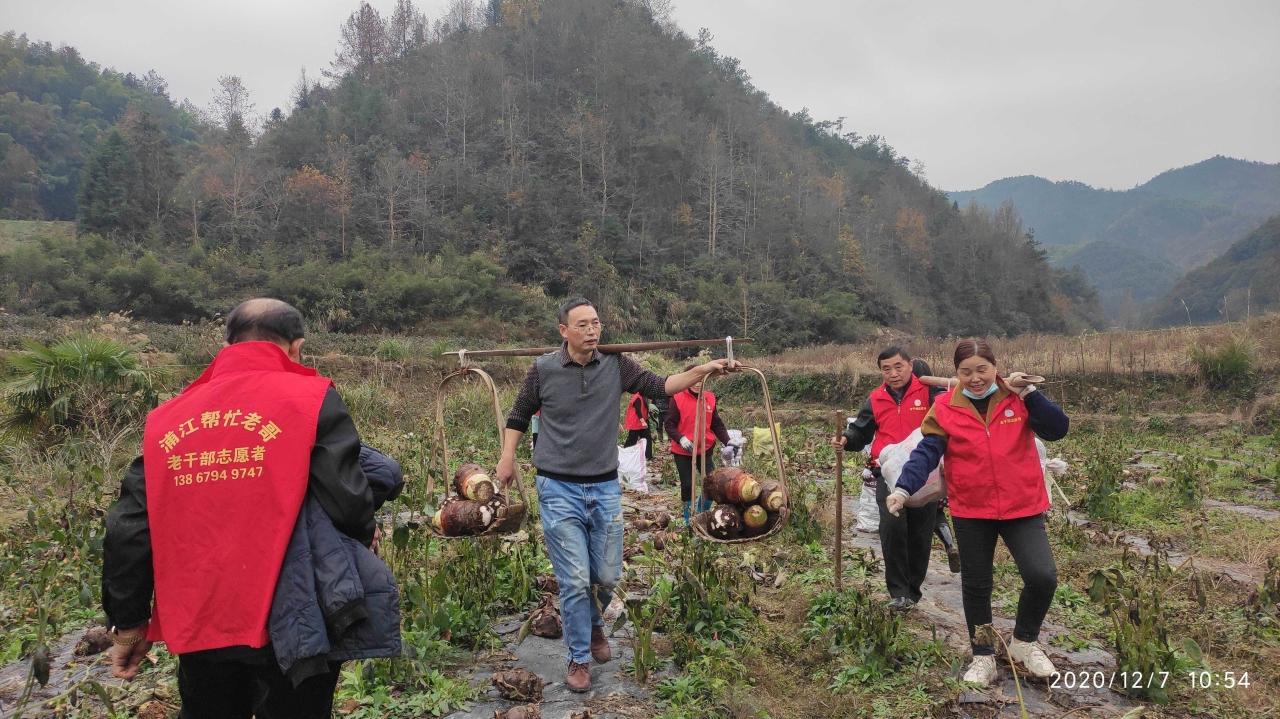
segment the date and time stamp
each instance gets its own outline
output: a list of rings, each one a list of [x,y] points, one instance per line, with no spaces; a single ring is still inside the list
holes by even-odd
[[[1250,685],[1249,672],[1193,670],[1178,672],[1161,671],[1153,673],[1105,671],[1101,670],[1089,671],[1077,671],[1055,672],[1048,680],[1048,687],[1053,690],[1075,691],[1114,690],[1122,691],[1155,688],[1173,688],[1178,682],[1193,690],[1226,689],[1247,689]]]

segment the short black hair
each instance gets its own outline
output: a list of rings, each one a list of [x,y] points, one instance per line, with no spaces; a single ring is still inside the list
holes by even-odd
[[[294,307],[280,300],[268,298],[256,298],[240,303],[226,318],[226,343],[231,344],[248,341],[266,341],[290,343],[304,337],[304,327],[302,314]]]
[[[892,345],[884,348],[877,356],[877,367],[879,363],[897,356],[901,356],[906,362],[911,362],[912,358],[907,351],[901,347],[896,345]]]
[[[932,375],[932,371],[930,365],[925,361],[918,358],[912,359],[912,371],[915,376],[919,377]]]
[[[587,306],[594,307],[594,304],[589,300],[580,296],[576,296],[568,299],[561,304],[558,310],[558,320],[559,324],[567,325],[568,316],[572,309],[583,306]]]

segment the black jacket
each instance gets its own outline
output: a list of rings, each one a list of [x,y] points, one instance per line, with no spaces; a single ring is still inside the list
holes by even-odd
[[[860,451],[867,445],[871,443],[878,428],[868,395],[858,413],[852,422],[848,424],[844,433],[846,451]],[[914,381],[918,381],[918,377],[931,374],[930,366],[922,360],[916,359],[912,362]],[[928,396],[930,404],[941,394],[946,391],[945,388],[930,386],[928,392]],[[906,391],[896,392],[890,388],[888,392],[899,405]]]
[[[107,513],[103,555],[102,602],[109,623],[120,628],[136,627],[150,620],[154,585],[143,459],[138,456],[126,471],[119,497]],[[314,497],[339,531],[367,546],[372,542],[374,530],[374,499],[369,482],[360,467],[360,439],[348,411],[336,390],[331,387],[325,396],[318,416],[316,438],[310,457],[308,494]]]
[[[304,502],[288,546],[277,583],[268,626],[272,649],[280,669],[296,686],[309,677],[329,671],[330,661],[398,656],[401,652],[399,593],[390,568],[368,548],[339,532],[314,496],[309,494]],[[393,459],[367,446],[361,446],[360,463],[376,498],[376,508],[399,494],[403,486],[402,471]]]

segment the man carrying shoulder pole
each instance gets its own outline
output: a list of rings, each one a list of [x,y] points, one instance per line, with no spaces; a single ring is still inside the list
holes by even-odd
[[[572,691],[585,692],[592,686],[588,661],[606,662],[612,657],[600,614],[609,602],[622,570],[623,522],[617,467],[618,406],[624,392],[635,392],[653,400],[676,394],[712,375],[729,371],[738,365],[731,360],[716,360],[663,379],[626,355],[597,352],[602,326],[595,307],[585,298],[572,298],[559,307],[559,332],[564,341],[560,349],[537,358],[531,365],[507,419],[502,456],[497,467],[497,478],[506,485],[515,477],[515,453],[534,413],[541,410],[540,437],[533,454],[541,517],[547,548],[560,588],[561,610],[569,656],[565,684]]]

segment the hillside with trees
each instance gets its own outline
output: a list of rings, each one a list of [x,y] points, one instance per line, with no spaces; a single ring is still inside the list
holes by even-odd
[[[1102,306],[1112,320],[1130,325],[1185,272],[1213,259],[1280,209],[1280,166],[1219,156],[1186,167],[1170,170],[1129,191],[1100,190],[1076,181],[1056,182],[1033,176],[1004,178],[977,190],[947,193],[962,206],[973,203],[992,210],[1010,202],[1050,252],[1051,264],[1062,268],[1078,266],[1097,288]]]
[[[1208,264],[1186,274],[1160,300],[1150,312],[1150,323],[1160,326],[1179,324],[1238,320],[1280,308],[1280,287],[1277,283],[1277,274],[1280,270],[1280,215],[1271,218],[1259,228],[1235,243],[1223,254]]]
[[[935,334],[1077,330],[1097,323],[1096,294],[1080,273],[1050,270],[1043,250],[1011,209],[961,208],[907,169],[911,163],[884,140],[775,106],[735,59],[716,53],[708,30],[689,38],[646,1],[496,0],[484,6],[459,1],[431,24],[408,0],[400,0],[389,18],[363,3],[344,24],[333,64],[321,80],[302,74],[291,107],[269,110],[259,124],[249,89],[236,77],[225,77],[207,115],[172,106],[158,81],[139,86],[143,97],[98,118],[79,155],[38,137],[14,140],[38,163],[82,168],[75,198],[79,237],[73,242],[46,241],[0,255],[0,303],[11,309],[70,314],[122,309],[150,319],[177,321],[210,317],[247,293],[268,292],[293,302],[328,329],[418,331],[509,339],[545,334],[549,309],[562,296],[581,292],[600,303],[613,337],[753,335],[769,347],[855,339],[884,324]],[[124,76],[83,63],[71,49],[54,50],[9,34],[6,64],[18,78],[45,62],[51,75],[86,66],[78,92],[108,80],[129,88]],[[7,202],[6,215],[64,217],[64,205]],[[29,104],[41,89],[12,84],[7,69],[2,89],[9,103]]]
[[[152,70],[140,77],[102,68],[82,58],[74,48],[31,41],[10,31],[0,36],[0,218],[26,220],[75,220],[85,165],[97,146],[114,131],[131,142],[144,144],[156,142],[142,133],[162,133],[165,145],[175,152],[197,140],[199,130],[192,108],[177,107],[168,97],[167,83]]]

